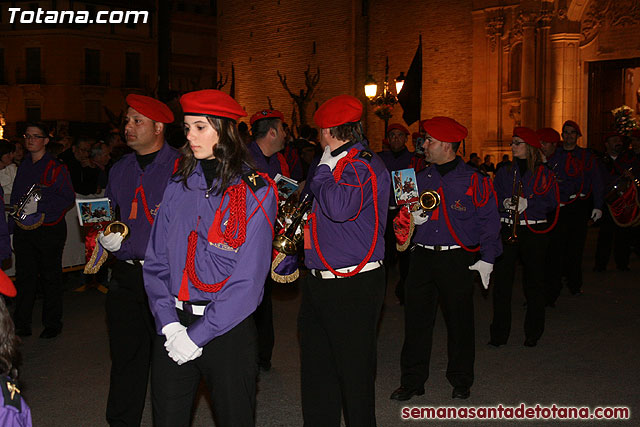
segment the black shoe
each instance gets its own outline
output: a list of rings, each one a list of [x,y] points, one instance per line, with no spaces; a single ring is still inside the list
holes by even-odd
[[[498,342],[497,340],[491,339],[487,344],[492,346],[495,347],[501,347],[499,346],[504,345],[507,343]]]
[[[537,341],[536,339],[526,338],[524,342],[524,346],[530,347],[534,347],[537,345]]]
[[[51,328],[45,328],[40,335],[40,338],[47,339],[53,338],[57,336],[61,333],[61,329]]]
[[[260,371],[264,372],[268,372],[271,368],[272,366],[270,361],[265,361],[267,362],[259,362],[258,364]]]
[[[15,330],[15,334],[18,336],[23,337],[27,337],[32,335],[32,330],[29,328],[16,328]]]
[[[465,399],[469,398],[470,396],[470,388],[468,387],[454,387],[452,394],[452,398]]]
[[[404,401],[411,399],[414,396],[422,396],[425,392],[424,388],[412,388],[401,386],[391,394],[390,398],[391,400]]]

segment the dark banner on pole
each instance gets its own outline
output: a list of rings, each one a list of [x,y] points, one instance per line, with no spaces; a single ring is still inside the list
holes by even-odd
[[[405,81],[401,91],[397,96],[398,101],[404,110],[403,115],[403,119],[408,126],[420,120],[421,112],[422,84],[422,45],[420,36],[419,45],[407,73]]]

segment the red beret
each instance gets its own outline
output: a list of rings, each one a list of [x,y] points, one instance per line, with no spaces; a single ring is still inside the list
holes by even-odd
[[[17,293],[14,285],[12,281],[3,270],[0,270],[0,293],[9,297],[15,297]]]
[[[250,118],[250,125],[253,125],[257,121],[262,119],[275,118],[279,119],[284,122],[284,117],[283,113],[277,110],[264,109],[257,112]]]
[[[156,99],[146,96],[135,94],[130,94],[126,96],[126,101],[129,106],[148,118],[154,121],[164,123],[172,123],[174,120],[174,115],[167,105]]]
[[[409,135],[410,133],[408,129],[404,126],[398,123],[394,123],[394,124],[389,125],[387,129],[387,133],[389,133],[394,130],[399,130],[405,134],[405,135]]]
[[[516,127],[513,131],[513,136],[516,136],[524,140],[524,142],[533,147],[541,148],[541,144],[537,133],[533,130],[527,127]]]
[[[542,128],[535,131],[541,143],[543,142],[550,143],[556,143],[562,142],[559,133],[555,129],[551,128]]]
[[[206,89],[187,93],[181,96],[180,102],[185,115],[206,115],[233,119],[236,120],[241,117],[247,116],[246,111],[230,96],[222,91],[211,89]]]
[[[437,116],[430,119],[424,120],[421,124],[422,128],[432,137],[440,141],[445,142],[454,143],[459,142],[466,138],[468,134],[468,129],[453,119],[447,117]]]
[[[612,137],[617,136],[621,138],[623,137],[619,132],[615,131],[606,132],[603,138],[603,142],[604,142],[608,141],[606,140]]]
[[[361,102],[355,97],[348,95],[340,95],[330,99],[322,104],[314,114],[314,122],[322,129],[335,127],[347,123],[359,121],[362,115],[363,107]]]
[[[577,134],[579,137],[583,135],[582,134],[580,128],[577,123],[571,120],[566,120],[568,121],[565,121],[562,127],[563,131],[565,126],[570,126],[574,128],[577,132]]]

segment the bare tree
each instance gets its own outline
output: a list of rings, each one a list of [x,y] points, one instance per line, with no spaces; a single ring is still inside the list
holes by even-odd
[[[299,94],[294,94],[290,89],[287,83],[287,79],[286,75],[282,75],[278,69],[277,74],[283,87],[289,94],[298,110],[298,115],[300,122],[300,126],[307,124],[306,115],[306,110],[315,93],[320,77],[319,67],[318,66],[316,72],[313,76],[310,71],[310,65],[309,65],[304,73],[305,77],[305,83],[306,89],[300,89]]]
[[[219,73],[219,77],[218,79],[214,84],[215,89],[220,90],[226,85],[228,79],[228,75],[225,75],[224,78],[224,82],[223,80],[223,76],[221,72]]]

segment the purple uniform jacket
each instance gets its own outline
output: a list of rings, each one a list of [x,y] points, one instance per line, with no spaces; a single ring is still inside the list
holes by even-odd
[[[180,154],[173,148],[165,143],[151,163],[143,171],[138,162],[135,153],[128,153],[111,168],[105,196],[111,200],[112,209],[119,207],[121,221],[129,227],[130,236],[122,242],[120,250],[114,253],[117,259],[124,260],[132,259],[137,260],[144,259],[146,249],[152,225],[149,221],[145,212],[140,192],[136,193],[137,188],[142,184],[147,205],[152,218],[156,216],[162,199],[165,188],[174,170],[176,160]],[[134,195],[137,202],[136,214],[134,219],[130,219]]]
[[[275,154],[268,158],[264,156],[256,141],[252,141],[249,145],[248,149],[251,156],[258,171],[268,174],[270,178],[274,179],[277,174],[285,175],[282,171],[280,156],[282,156],[283,161],[288,164],[282,152]],[[289,171],[289,177],[295,180],[300,181],[302,177],[302,171],[300,163],[299,161],[295,168]]]
[[[554,174],[547,166],[543,165],[539,166],[535,175],[528,169],[522,177],[517,162],[511,167],[501,167],[496,174],[494,181],[494,186],[496,194],[501,218],[509,218],[511,213],[504,208],[504,200],[512,197],[513,188],[514,170],[515,170],[517,182],[522,182],[522,192],[521,197],[527,198],[527,207],[520,217],[522,219],[533,220],[540,220],[547,219],[547,214],[555,209],[557,205],[556,196],[556,189],[557,185]],[[544,194],[536,194],[544,191],[547,190]],[[534,193],[534,183],[536,191]]]
[[[166,324],[178,321],[175,299],[179,294],[187,257],[188,237],[191,231],[197,229],[198,240],[195,255],[195,270],[200,281],[212,285],[229,278],[218,292],[207,292],[199,290],[188,280],[189,301],[207,303],[205,314],[188,328],[188,335],[200,347],[230,330],[254,312],[263,297],[265,279],[270,268],[273,234],[273,226],[276,213],[276,198],[273,190],[267,184],[254,192],[259,200],[265,199],[262,203],[263,210],[248,187],[246,193],[246,214],[248,219],[245,242],[236,250],[225,244],[213,244],[208,241],[208,233],[222,200],[222,194],[212,194],[205,199],[207,184],[200,163],[188,180],[188,189],[175,179],[171,180],[166,189],[160,210],[153,227],[143,267],[144,283],[152,313],[155,319],[158,335]],[[226,196],[221,211],[227,207],[230,199]],[[228,210],[222,219],[224,225],[229,216]]]
[[[312,210],[316,217],[317,242],[326,261],[334,269],[358,265],[365,257],[370,249],[376,228],[374,202],[370,166],[377,179],[377,194],[378,210],[377,241],[369,262],[384,259],[384,234],[388,209],[389,194],[391,186],[389,173],[380,157],[369,151],[360,143],[348,143],[333,152],[334,156],[345,150],[357,149],[358,153],[355,158],[363,160],[346,166],[340,180],[336,183],[333,173],[327,165],[318,165],[311,180],[310,189],[314,199]],[[305,245],[305,265],[311,269],[328,270],[327,266],[323,264],[315,248],[316,236],[310,236],[311,246]]]
[[[468,247],[480,245],[481,259],[493,265],[496,257],[502,253],[502,246],[500,238],[500,218],[490,179],[480,174],[476,169],[469,166],[461,158],[457,157],[458,162],[455,168],[442,177],[434,165],[430,165],[416,175],[419,192],[442,189],[444,197],[439,207],[429,214],[429,219],[423,224],[416,227],[414,242],[424,245],[432,246],[439,245],[446,246],[459,245],[451,233],[446,221],[445,210],[448,215],[452,229],[458,237],[461,243]],[[476,206],[474,202],[474,193],[477,201],[480,206]],[[474,181],[478,182],[476,186],[472,185]]]
[[[566,204],[578,196],[582,198],[586,198],[593,194],[593,204],[594,208],[601,209],[603,205],[604,189],[602,178],[600,174],[600,170],[599,161],[591,151],[577,146],[572,150],[568,151],[563,149],[560,145],[548,161],[548,166],[553,170],[556,175],[560,191],[560,198],[561,204]]]
[[[74,205],[75,195],[67,168],[46,151],[42,158],[33,164],[31,156],[28,152],[18,168],[12,189],[11,198],[11,204],[17,204],[22,196],[26,194],[33,183],[45,184],[42,190],[42,197],[38,204],[36,215],[45,214],[43,226],[53,225],[63,220],[66,212]]]
[[[8,226],[3,208],[2,212],[0,215],[0,262],[3,260],[11,257],[11,244],[9,234]],[[4,191],[0,185],[0,202],[2,202],[4,207]]]
[[[0,393],[0,426],[5,427],[32,427],[32,420],[30,408],[20,394],[16,392],[11,401],[11,392],[8,388],[8,383],[13,386],[13,382],[3,376],[0,379],[3,383],[0,387],[3,390]]]
[[[635,172],[635,176],[639,176],[638,173],[639,171],[635,171],[634,164],[636,160],[634,156],[629,155],[629,153],[625,153],[618,156],[615,160],[607,154],[605,154],[599,163],[600,169],[600,174],[602,178],[605,189],[609,189],[615,182],[619,178],[628,170],[632,167],[632,172]]]
[[[410,168],[410,165],[413,155],[405,146],[401,151],[395,153],[389,150],[385,150],[378,153],[379,156],[383,161],[387,169],[391,173],[394,171]],[[393,182],[391,182],[391,189],[389,202],[389,206],[396,206],[393,190]]]

